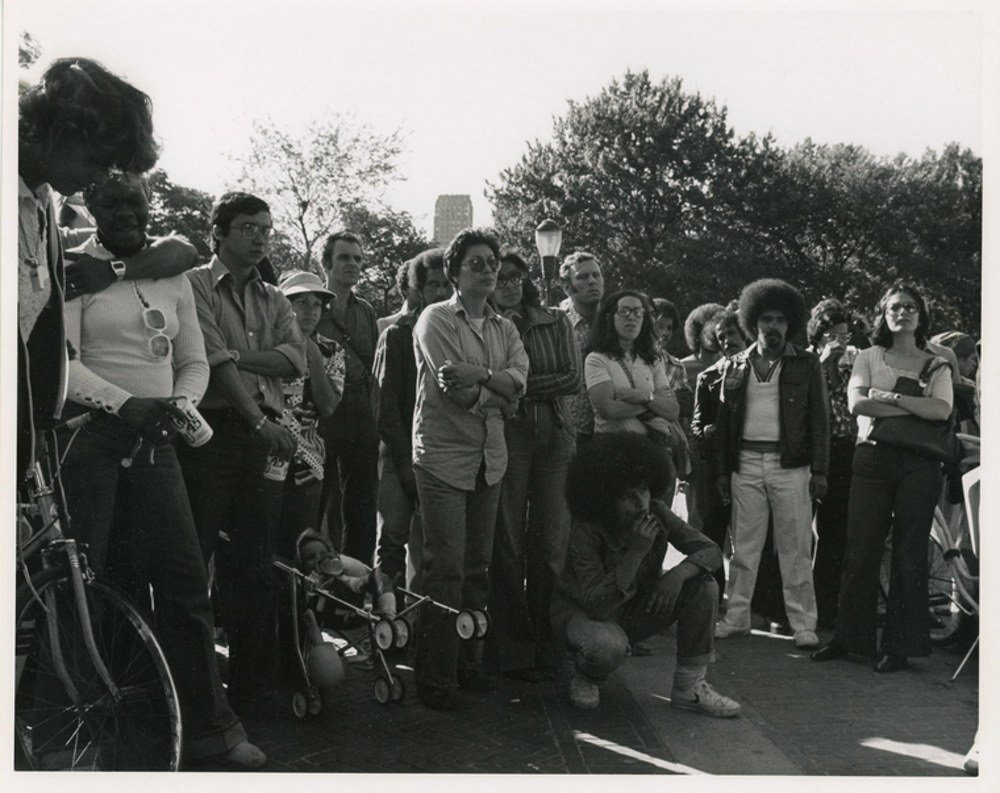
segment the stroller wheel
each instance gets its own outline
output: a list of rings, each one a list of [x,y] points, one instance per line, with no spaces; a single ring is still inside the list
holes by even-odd
[[[392,621],[396,637],[395,646],[400,649],[404,648],[409,644],[412,632],[410,623],[405,617],[398,617]]]
[[[383,618],[376,623],[373,630],[376,645],[383,651],[390,649],[396,641],[396,630],[393,622]]]
[[[404,683],[401,677],[397,674],[393,679],[391,689],[391,698],[392,702],[400,702],[405,698],[406,691]]]
[[[476,633],[476,621],[471,612],[467,611],[460,611],[456,617],[455,627],[459,637],[463,640],[468,640],[474,637]]]
[[[292,710],[295,716],[300,719],[304,718],[308,710],[308,705],[305,693],[301,691],[296,691],[292,698]]]
[[[307,691],[308,711],[311,716],[317,716],[321,714],[323,709],[323,704],[322,697],[319,691],[316,687],[312,687]]]
[[[379,704],[385,705],[390,701],[391,695],[391,688],[388,681],[385,677],[379,676],[374,679],[373,688],[374,697]]]
[[[474,610],[472,614],[476,624],[476,638],[482,638],[489,632],[490,624],[490,619],[487,612],[479,610]]]

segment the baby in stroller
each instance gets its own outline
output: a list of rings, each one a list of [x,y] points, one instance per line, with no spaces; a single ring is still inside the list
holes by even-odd
[[[313,529],[305,529],[296,540],[296,562],[299,570],[332,594],[346,601],[361,604],[371,603],[374,611],[389,619],[396,616],[397,609],[396,596],[390,579],[378,568],[373,569],[357,559],[337,553],[327,538]],[[328,602],[326,598],[318,597],[315,602],[309,604],[321,621]]]

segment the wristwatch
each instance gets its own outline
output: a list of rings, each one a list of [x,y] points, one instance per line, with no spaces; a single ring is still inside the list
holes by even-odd
[[[238,364],[240,357],[240,352],[235,349],[229,349],[228,353],[233,362]]]
[[[654,401],[655,397],[655,392],[651,392],[647,400],[646,399],[647,403],[651,403]]]
[[[116,277],[117,281],[121,281],[124,279],[126,272],[126,265],[124,261],[120,260],[111,260],[110,263],[111,268]]]
[[[486,374],[485,378],[479,381],[479,385],[484,385],[489,382],[493,375],[493,371],[489,367],[485,367],[486,369]]]

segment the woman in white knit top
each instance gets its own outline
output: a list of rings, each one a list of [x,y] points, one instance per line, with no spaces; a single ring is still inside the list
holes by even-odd
[[[221,755],[240,765],[260,765],[265,755],[247,741],[244,729],[227,702],[214,652],[212,608],[209,601],[206,570],[172,439],[176,431],[170,417],[183,416],[170,400],[178,396],[197,404],[208,384],[209,370],[190,283],[185,274],[161,279],[120,280],[103,290],[65,303],[66,336],[76,353],[69,401],[85,408],[101,408],[104,412],[64,441],[65,457],[62,470],[73,536],[88,543],[88,557],[94,569],[122,587],[138,607],[150,611],[150,586],[155,594],[155,627],[177,684],[183,716],[186,760]],[[147,244],[148,188],[139,176],[113,174],[86,192],[87,203],[98,224],[98,232],[75,251],[104,261],[130,255]]]

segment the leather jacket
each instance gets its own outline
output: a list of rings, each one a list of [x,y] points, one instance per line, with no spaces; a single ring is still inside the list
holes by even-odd
[[[824,376],[817,356],[786,343],[779,375],[779,439],[780,463],[783,468],[809,467],[812,474],[827,475],[829,459],[829,405]],[[738,468],[746,405],[747,384],[752,374],[751,354],[757,354],[755,344],[725,362],[722,371],[722,386],[716,426],[717,455],[715,461],[717,476],[729,475]]]
[[[698,446],[702,460],[711,465],[717,454],[717,445],[715,435],[720,393],[722,385],[722,376],[725,359],[721,357],[717,362],[698,374],[696,381],[693,416],[691,423],[691,433],[699,441]]]

